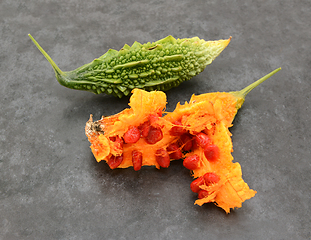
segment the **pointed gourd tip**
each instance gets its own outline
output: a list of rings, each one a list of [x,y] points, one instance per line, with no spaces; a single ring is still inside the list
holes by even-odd
[[[224,48],[228,46],[231,41],[232,37],[231,35],[227,40],[225,40]]]
[[[229,44],[230,40],[231,42],[232,37],[231,35],[227,40]]]
[[[228,46],[230,42],[232,37],[231,36],[227,39],[223,39],[212,41],[207,41],[204,45],[210,49],[210,63],[218,57],[224,49]]]

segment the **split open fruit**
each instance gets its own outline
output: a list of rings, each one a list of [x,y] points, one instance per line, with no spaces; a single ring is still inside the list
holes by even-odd
[[[257,193],[247,185],[242,178],[241,165],[237,162],[233,163],[231,134],[229,128],[238,110],[242,105],[246,96],[250,91],[275,73],[281,69],[279,68],[240,91],[232,92],[220,92],[208,93],[191,97],[190,101],[183,104],[178,103],[173,112],[164,112],[166,104],[166,94],[161,91],[148,92],[143,90],[134,89],[129,104],[130,108],[124,110],[116,115],[105,117],[93,123],[92,115],[86,124],[85,131],[90,142],[92,151],[97,161],[105,160],[111,169],[134,167],[134,170],[140,170],[142,166],[169,167],[171,161],[177,159],[183,159],[183,165],[191,171],[194,179],[190,186],[191,190],[199,195],[195,203],[201,206],[205,203],[213,202],[228,213],[234,208],[241,207],[242,202],[253,197]]]

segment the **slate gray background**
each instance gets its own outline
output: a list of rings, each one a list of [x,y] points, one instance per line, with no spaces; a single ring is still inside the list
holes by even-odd
[[[252,1],[226,0],[203,1],[181,0],[134,1],[66,0],[34,0],[22,1],[0,0],[0,108],[0,239],[213,239],[310,239],[311,193],[310,129],[311,1],[294,0],[256,0]],[[72,70],[102,55],[110,48],[119,49],[126,43],[155,41],[169,35],[180,38],[197,36],[207,40],[216,40],[232,36],[232,41],[222,54],[203,72],[178,88],[168,91],[168,110],[173,110],[178,101],[185,102],[194,93],[239,90],[278,67],[282,67],[281,71],[249,94],[231,129],[234,148],[233,157],[241,164],[244,178],[251,188],[259,191],[255,197],[243,203],[243,207],[227,215],[224,211],[211,204],[201,207],[193,205],[196,197],[190,190],[191,177],[180,161],[173,162],[169,169],[145,168],[138,172],[128,169],[111,171],[105,163],[96,163],[83,130],[91,112],[95,119],[116,113],[127,107],[128,99],[117,99],[111,96],[99,95],[67,89],[59,85],[49,64],[28,38],[30,32],[63,70]]]

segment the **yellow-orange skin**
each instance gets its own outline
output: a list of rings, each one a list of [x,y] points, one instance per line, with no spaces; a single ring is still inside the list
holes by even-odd
[[[91,144],[91,148],[95,157],[98,162],[102,160],[108,161],[111,155],[117,156],[123,154],[123,160],[118,168],[126,168],[132,166],[132,151],[135,150],[142,152],[143,158],[142,166],[153,166],[160,167],[156,160],[155,155],[156,150],[162,148],[166,148],[169,144],[178,140],[179,136],[171,136],[169,132],[174,125],[173,123],[178,120],[188,132],[194,135],[200,132],[206,133],[215,145],[219,146],[220,154],[218,161],[210,162],[205,158],[203,149],[199,147],[188,153],[184,153],[184,157],[196,154],[200,157],[200,163],[198,168],[192,171],[193,178],[198,178],[208,172],[215,172],[220,178],[220,182],[207,186],[202,184],[201,188],[208,191],[209,195],[205,198],[196,200],[194,204],[202,205],[209,202],[213,202],[218,206],[222,208],[229,214],[230,209],[241,207],[242,202],[254,196],[257,192],[250,189],[242,178],[241,164],[232,162],[233,158],[231,154],[233,150],[231,138],[231,134],[227,128],[232,127],[232,122],[237,112],[238,98],[230,93],[209,93],[191,97],[190,101],[182,105],[178,103],[174,111],[166,114],[164,117],[160,117],[152,124],[161,128],[163,133],[163,139],[153,145],[148,144],[142,137],[138,142],[131,144],[124,144],[122,149],[117,143],[111,141],[110,137],[118,136],[121,138],[130,126],[138,126],[148,120],[149,116],[165,109],[166,103],[166,96],[164,92],[159,91],[147,92],[143,90],[134,89],[129,104],[131,108],[124,110],[118,114],[108,117],[104,117],[96,123],[101,127],[101,131],[95,131],[90,128],[93,123],[92,116],[86,125],[86,134]]]

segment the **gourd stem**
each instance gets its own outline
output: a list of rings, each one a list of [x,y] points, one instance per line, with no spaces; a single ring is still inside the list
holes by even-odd
[[[49,62],[52,66],[56,74],[57,75],[59,76],[64,74],[55,63],[51,58],[43,49],[39,44],[31,35],[32,34],[28,34],[28,35],[33,42],[36,46]]]
[[[237,102],[236,105],[236,109],[240,109],[243,104],[245,100],[246,95],[252,90],[260,84],[276,73],[282,69],[280,68],[279,68],[275,70],[261,78],[255,82],[251,84],[243,89],[239,91],[229,92],[229,93],[235,97]]]
[[[255,82],[253,83],[241,90],[239,92],[240,97],[244,98],[245,100],[246,95],[252,90],[260,84],[262,83],[276,73],[282,69],[280,68],[279,68],[275,70],[266,75]]]

